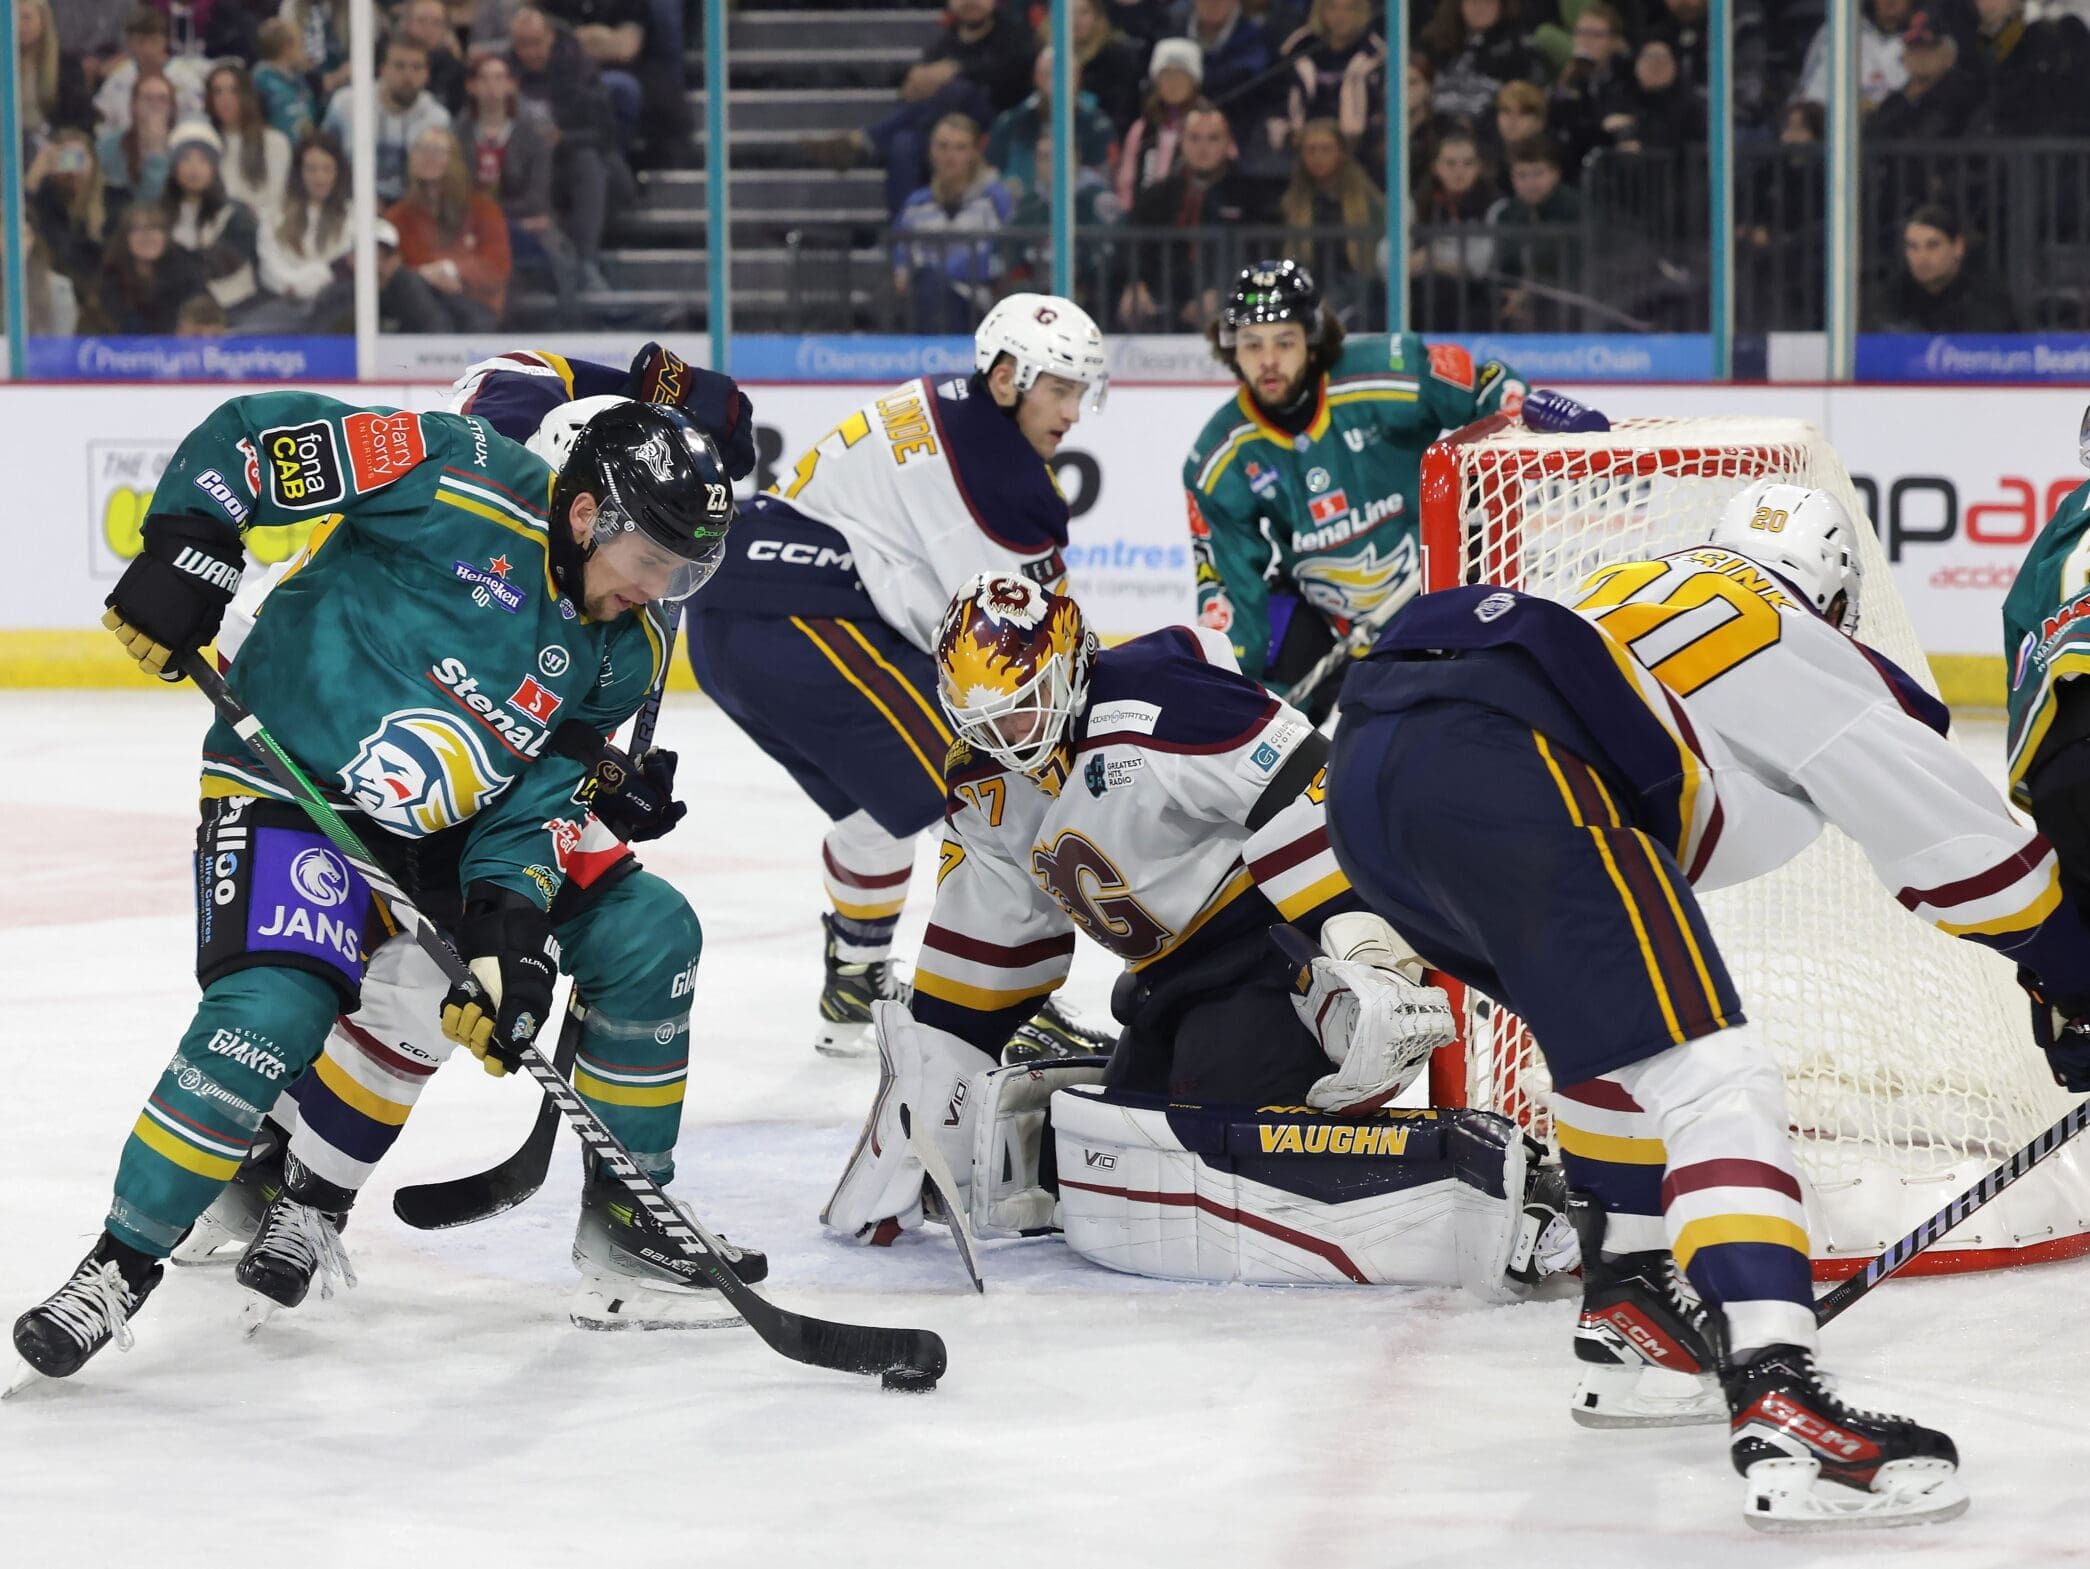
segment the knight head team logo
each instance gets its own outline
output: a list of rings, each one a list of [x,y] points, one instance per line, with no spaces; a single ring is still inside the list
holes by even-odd
[[[416,709],[388,714],[375,732],[365,737],[339,776],[358,808],[387,828],[416,837],[439,831],[472,817],[504,789],[509,781],[497,774],[479,738],[462,719],[435,709]]]

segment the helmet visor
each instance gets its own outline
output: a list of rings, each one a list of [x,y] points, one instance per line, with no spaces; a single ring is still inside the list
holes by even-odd
[[[659,542],[626,520],[611,504],[602,506],[593,534],[595,550],[592,560],[611,581],[609,588],[636,602],[679,601],[696,592],[714,575],[725,555],[724,534],[691,542],[702,554],[684,555]]]

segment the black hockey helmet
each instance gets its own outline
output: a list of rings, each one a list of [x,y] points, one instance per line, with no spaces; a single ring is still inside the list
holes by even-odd
[[[645,571],[662,584],[653,597],[679,600],[703,586],[723,558],[727,531],[736,513],[730,476],[713,441],[678,408],[626,399],[598,410],[578,432],[560,469],[554,495],[553,516],[566,518],[573,497],[586,492],[596,498],[599,509],[585,554],[616,545],[623,557],[642,541],[675,559],[654,559]]]
[[[1239,327],[1296,321],[1305,329],[1310,346],[1320,339],[1322,319],[1322,294],[1308,269],[1291,259],[1264,259],[1243,269],[1220,311],[1218,321],[1218,344],[1225,349],[1234,346]]]

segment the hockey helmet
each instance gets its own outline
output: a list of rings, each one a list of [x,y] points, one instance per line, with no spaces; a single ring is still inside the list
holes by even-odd
[[[1033,293],[1016,293],[1003,298],[991,308],[975,333],[975,366],[984,377],[1003,353],[1015,362],[1015,388],[1019,394],[1029,389],[1041,374],[1051,374],[1089,387],[1091,409],[1101,410],[1108,391],[1108,365],[1099,328],[1086,311],[1066,298]]]
[[[717,570],[736,509],[729,475],[714,443],[677,408],[625,399],[587,399],[598,406],[568,439],[553,496],[553,517],[566,518],[573,497],[587,492],[599,505],[585,553],[610,552],[612,567],[632,582],[648,587],[654,600],[677,600],[695,592]]]
[[[1840,594],[1844,603],[1835,618],[1841,630],[1855,636],[1859,623],[1862,571],[1854,520],[1830,492],[1776,479],[1756,480],[1725,504],[1708,541],[1773,569],[1799,589],[1817,611],[1828,617]]]
[[[1244,268],[1220,310],[1217,330],[1220,347],[1233,348],[1241,326],[1297,322],[1305,330],[1310,347],[1321,338],[1322,294],[1309,270],[1291,259],[1264,259]]]
[[[524,443],[527,449],[536,454],[556,472],[563,470],[574,443],[590,419],[601,410],[634,400],[619,395],[602,395],[568,401],[557,406],[543,416],[537,428]]]
[[[943,618],[936,647],[940,701],[960,738],[972,748],[1021,773],[1041,767],[1064,742],[1072,722],[1084,707],[1097,644],[1073,598],[1046,590],[1028,578],[1009,573],[979,573],[961,587]]]

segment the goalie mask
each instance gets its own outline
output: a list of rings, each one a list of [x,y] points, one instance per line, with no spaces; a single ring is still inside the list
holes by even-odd
[[[1859,623],[1862,570],[1853,520],[1836,498],[1826,491],[1768,478],[1751,484],[1725,505],[1708,541],[1776,570],[1797,588],[1815,609],[1849,635],[1856,635]]]
[[[982,573],[972,578],[956,595],[941,625],[936,649],[940,701],[963,742],[1017,772],[1031,773],[1047,762],[1064,742],[1073,721],[1084,707],[1097,644],[1073,598],[1049,592],[1022,575]]]

